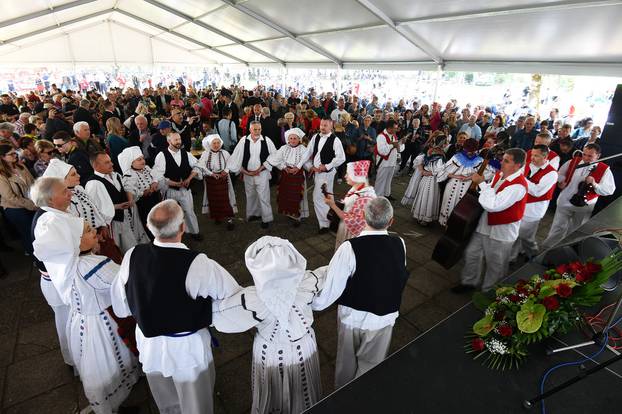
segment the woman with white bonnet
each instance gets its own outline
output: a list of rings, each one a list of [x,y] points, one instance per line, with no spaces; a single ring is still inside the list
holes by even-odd
[[[371,163],[368,159],[348,163],[345,179],[351,188],[343,199],[344,206],[343,210],[337,206],[332,195],[328,195],[325,200],[328,205],[338,216],[340,221],[336,237],[335,251],[344,241],[358,236],[365,226],[364,211],[365,206],[369,200],[376,198],[375,188],[369,185],[368,178],[369,168]]]
[[[130,194],[132,199],[136,204],[141,223],[151,239],[153,238],[147,228],[147,217],[149,212],[155,205],[161,201],[160,185],[153,177],[150,167],[146,165],[145,159],[140,148],[136,146],[132,146],[123,150],[118,157],[118,161],[123,174],[122,181],[123,186],[127,193]]]
[[[117,263],[121,263],[122,255],[118,247],[112,238],[108,224],[105,218],[93,201],[80,184],[80,176],[72,165],[66,163],[58,159],[52,159],[42,177],[53,177],[62,179],[67,187],[72,193],[71,201],[68,212],[76,217],[80,217],[88,223],[92,228],[97,230],[98,236],[100,241],[99,248],[100,254],[109,257]]]
[[[322,287],[325,276],[325,267],[314,271],[306,271],[306,260],[288,240],[265,235],[247,248],[245,255],[246,265],[252,276],[255,285],[243,289],[229,298],[213,302],[213,325],[221,332],[243,332],[256,326],[257,330],[254,341],[252,369],[253,413],[299,413],[310,407],[321,398],[321,386],[318,355],[315,334],[312,328],[313,318],[311,303]]]
[[[227,230],[233,230],[234,226],[233,219],[238,210],[232,183],[227,166],[227,162],[230,157],[229,152],[222,148],[223,141],[218,134],[212,134],[205,137],[202,142],[204,150],[198,162],[198,166],[204,171],[204,193],[202,211],[203,214],[209,214],[212,219],[218,224],[227,221]]]
[[[277,196],[278,212],[287,216],[293,220],[294,227],[299,227],[301,219],[309,217],[309,212],[307,196],[306,173],[310,168],[312,164],[308,160],[301,169],[296,168],[306,151],[306,146],[301,145],[301,141],[305,134],[300,128],[291,128],[284,132],[284,136],[287,144],[280,147],[277,151],[268,157],[268,162],[277,168],[281,171]]]

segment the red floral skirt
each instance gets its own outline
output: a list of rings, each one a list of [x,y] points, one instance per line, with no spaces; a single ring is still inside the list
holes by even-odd
[[[229,177],[218,179],[208,176],[204,178],[209,206],[209,212],[210,216],[213,220],[220,221],[231,218],[235,216],[229,200],[229,186],[228,188]]]
[[[303,198],[305,178],[304,173],[301,169],[297,174],[290,174],[283,170],[280,174],[280,179],[277,196],[278,213],[298,217],[300,216],[300,204]]]

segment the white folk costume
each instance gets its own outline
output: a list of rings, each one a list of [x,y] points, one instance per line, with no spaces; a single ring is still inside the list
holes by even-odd
[[[518,237],[520,222],[524,214],[527,197],[527,182],[521,169],[508,177],[503,179],[501,171],[497,173],[490,184],[483,182],[479,184],[480,192],[478,201],[485,210],[480,219],[475,232],[465,250],[465,262],[461,276],[461,284],[471,286],[477,286],[481,280],[483,259],[486,259],[486,270],[481,290],[486,291],[493,288],[507,273],[512,246]]]
[[[68,288],[69,282],[63,267],[63,263],[69,261],[72,251],[70,247],[71,237],[71,223],[81,230],[83,226],[81,220],[66,212],[47,207],[43,207],[35,213],[32,226],[34,255],[36,259],[36,264],[41,274],[40,286],[44,297],[54,312],[56,328],[61,352],[64,362],[69,365],[75,365],[70,351],[67,333],[67,328],[70,315],[70,309]],[[46,267],[50,265],[50,270]]]
[[[424,156],[423,163],[417,168],[421,171],[421,175],[411,211],[414,218],[422,224],[427,224],[437,220],[439,215],[440,197],[441,199],[440,189],[438,184],[437,177],[443,170],[444,166],[444,155],[432,153],[434,154]],[[424,175],[424,171],[430,173],[430,175]]]
[[[215,371],[208,328],[211,322],[211,301],[223,299],[236,293],[240,288],[231,275],[222,267],[202,253],[189,250],[183,243],[163,243],[156,240],[152,243],[140,245],[127,252],[123,260],[119,273],[112,286],[112,303],[115,314],[120,317],[134,316],[137,322],[136,339],[140,362],[145,373],[154,399],[161,413],[206,414],[213,413],[213,391]]]
[[[113,259],[116,263],[120,263],[122,259],[122,254],[114,239],[109,236],[110,231],[105,232],[101,232],[102,229],[110,230],[109,222],[90,196],[82,186],[78,185],[70,189],[72,193],[72,197],[68,212],[73,215],[81,218],[87,222],[92,228],[97,229],[101,237],[99,246],[100,254],[104,255]],[[43,176],[59,178],[64,180],[73,166],[57,159],[52,159]]]
[[[270,190],[269,183],[271,175],[272,167],[268,161],[268,157],[277,151],[271,139],[261,136],[257,140],[253,140],[249,134],[240,140],[236,146],[232,155],[227,162],[227,168],[232,172],[241,174],[241,170],[244,169],[251,172],[260,169],[263,165],[264,169],[258,175],[252,176],[242,174],[244,184],[246,199],[246,219],[261,216],[262,223],[268,223],[273,221],[273,214],[270,199]]]
[[[338,345],[336,362],[335,383],[336,389],[361,375],[382,361],[388,353],[393,326],[399,314],[402,293],[409,275],[406,266],[406,257],[405,244],[401,238],[388,235],[386,230],[364,230],[359,236],[343,243],[336,252],[330,262],[325,282],[321,292],[314,300],[312,306],[314,310],[323,310],[336,301],[338,305]]]
[[[333,193],[334,178],[338,167],[345,162],[346,157],[341,141],[332,133],[324,135],[317,133],[313,137],[309,143],[303,156],[297,167],[301,170],[306,162],[311,161],[312,167],[319,168],[321,164],[326,167],[326,172],[318,172],[314,173],[314,178],[313,201],[315,213],[319,224],[320,229],[328,228],[330,223],[327,217],[328,212],[330,208],[324,201],[325,197],[322,191],[322,185],[326,184],[327,192]]]
[[[128,201],[127,195],[122,183],[121,175],[113,171],[109,174],[103,174],[96,171],[86,184],[85,190],[110,224],[112,235],[117,246],[124,252],[138,244],[148,242],[149,238],[146,233],[139,218],[137,209],[135,205],[129,208],[116,210],[114,205]]]
[[[513,247],[512,254],[512,260],[516,259],[521,251],[526,254],[529,258],[536,256],[539,250],[536,239],[536,235],[540,221],[547,211],[550,201],[553,197],[558,178],[558,173],[554,166],[547,160],[544,165],[539,168],[531,163],[526,165],[524,171],[524,175],[527,179],[528,189],[527,202],[524,215],[521,221],[519,231],[519,236]]]
[[[557,171],[560,167],[560,157],[555,151],[549,150],[547,158],[547,160],[552,167]],[[531,164],[531,159],[532,149],[531,149],[526,152],[525,166],[526,165],[527,166]]]
[[[477,141],[474,140],[474,147],[468,147],[469,151],[463,150],[455,154],[444,166],[443,171],[437,175],[437,182],[442,182],[448,179],[444,192],[441,204],[439,219],[439,223],[443,226],[447,226],[447,221],[457,203],[461,200],[471,186],[472,182],[470,179],[464,180],[456,178],[449,178],[448,175],[453,175],[469,177],[477,173],[484,160],[477,153],[473,154],[477,150]],[[488,181],[494,174],[491,169],[487,168],[484,173],[485,179]]]
[[[377,174],[374,187],[375,191],[378,196],[390,197],[391,193],[391,185],[395,169],[398,153],[404,150],[405,146],[402,142],[397,149],[392,143],[398,142],[397,136],[390,134],[386,129],[377,136],[375,149]]]
[[[415,197],[421,177],[421,171],[419,167],[423,162],[425,154],[421,153],[415,159],[413,163],[413,172],[406,190],[401,202],[402,205],[407,207],[412,208],[412,204],[414,203]]]
[[[307,196],[306,172],[310,169],[312,163],[308,162],[304,163],[303,168],[299,170],[297,174],[291,174],[286,171],[286,168],[296,168],[300,162],[306,151],[306,147],[299,143],[295,148],[288,144],[282,146],[273,154],[269,156],[268,162],[280,170],[279,184],[277,198],[278,212],[294,219],[309,218],[309,212]],[[305,133],[298,128],[293,128],[285,131],[285,141],[287,142],[290,135],[295,134],[301,140]]]
[[[188,188],[168,187],[168,180],[176,182],[183,181],[188,178],[193,171],[197,172],[196,179],[202,179],[202,173],[197,164],[197,159],[191,154],[182,148],[173,151],[170,146],[165,150],[159,152],[155,159],[152,173],[155,179],[165,185],[166,190],[164,194],[164,199],[171,199],[176,200],[183,209],[186,228],[186,233],[193,234],[199,234],[199,229],[198,220],[194,210],[194,204],[191,190]]]
[[[585,164],[577,158],[566,162],[559,170],[558,183],[566,182],[566,187],[561,191],[557,200],[557,206],[552,224],[547,238],[543,243],[542,248],[546,250],[553,247],[569,234],[589,220],[599,196],[605,196],[613,194],[616,188],[613,175],[608,165],[600,162],[589,167],[574,169],[572,164],[579,166]],[[580,183],[585,181],[588,176],[592,176],[595,181],[594,188],[587,193],[585,200],[587,204],[579,207],[572,204],[569,200],[577,193]]]
[[[346,194],[343,200],[344,206],[343,211],[345,217],[340,221],[336,236],[335,249],[336,251],[344,241],[358,236],[365,227],[364,209],[367,203],[372,199],[377,197],[374,187],[368,185],[367,178],[371,162],[366,160],[347,163],[347,174],[352,182],[356,183]]]
[[[149,166],[145,165],[142,170],[137,170],[132,167],[132,163],[137,159],[143,156],[143,153],[138,146],[132,146],[123,150],[118,157],[119,164],[123,174],[122,181],[125,190],[133,195],[133,199],[136,204],[139,217],[144,229],[148,232],[146,223],[148,214],[153,207],[161,201],[161,194],[159,190],[164,186],[155,179]],[[145,194],[145,190],[150,190],[154,182],[158,187],[156,191]]]
[[[204,138],[202,142],[204,150],[198,162],[198,166],[203,170],[204,182],[204,191],[202,209],[202,214],[209,214],[212,219],[216,221],[231,220],[238,211],[235,194],[227,165],[230,156],[229,152],[222,148],[222,140],[218,134],[212,134]],[[214,140],[220,140],[221,144],[221,149],[217,151],[211,150],[211,145]],[[227,173],[224,177],[216,178],[214,174]]]
[[[253,277],[255,286],[247,287],[228,299],[214,302],[213,322],[216,329],[222,332],[242,332],[257,327],[253,348],[252,383],[253,401],[251,413],[271,413],[296,414],[308,409],[321,398],[321,386],[319,360],[313,324],[313,314],[310,304],[322,286],[326,271],[306,271],[306,261],[289,241],[265,235],[250,246],[245,253],[246,265]]]

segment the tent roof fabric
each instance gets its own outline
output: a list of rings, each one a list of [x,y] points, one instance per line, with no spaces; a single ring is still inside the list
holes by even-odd
[[[377,0],[221,0],[31,0],[27,2],[5,2],[0,29],[0,65],[68,63],[122,64],[276,65],[291,67],[322,67],[450,70],[553,73],[620,76],[622,69],[622,0],[498,0],[494,3],[484,0],[438,0],[434,2]]]

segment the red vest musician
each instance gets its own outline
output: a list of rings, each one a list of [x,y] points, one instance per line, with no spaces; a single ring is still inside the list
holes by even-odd
[[[551,152],[547,145],[536,145],[529,151],[528,156],[529,163],[525,162],[524,175],[527,179],[528,187],[527,202],[524,215],[519,227],[519,238],[514,244],[512,252],[512,260],[516,259],[520,253],[524,253],[529,259],[538,253],[538,247],[536,239],[536,235],[540,221],[546,212],[553,195],[558,178],[558,174],[556,168],[551,164],[549,155]],[[529,160],[529,153],[531,156]]]
[[[520,222],[523,217],[526,205],[528,184],[523,174],[523,168],[526,154],[522,149],[512,148],[504,152],[501,168],[490,184],[484,182],[484,177],[476,174],[472,176],[472,180],[479,185],[480,190],[479,201],[484,210],[474,234],[465,250],[465,262],[461,276],[461,284],[451,289],[455,294],[473,290],[482,282],[481,287],[483,291],[491,290],[497,282],[507,275],[508,266],[513,244],[518,238]],[[486,269],[483,282],[481,280],[483,258],[486,257]]]
[[[569,234],[588,221],[599,196],[605,196],[613,194],[615,190],[615,184],[613,175],[608,165],[597,161],[601,154],[601,150],[599,144],[588,144],[584,147],[582,157],[575,157],[563,165],[559,171],[558,185],[562,190],[557,200],[557,206],[553,222],[547,238],[543,244],[543,249],[548,249],[554,246]],[[587,163],[595,163],[589,167],[577,168]]]
[[[534,141],[534,147],[540,145],[544,145],[550,148],[551,142],[551,135],[547,132],[540,132],[536,137]],[[556,171],[559,170],[560,164],[560,158],[558,154],[553,150],[549,149],[547,159],[549,163]],[[532,153],[532,149],[527,151],[525,166],[529,166],[531,162]]]

